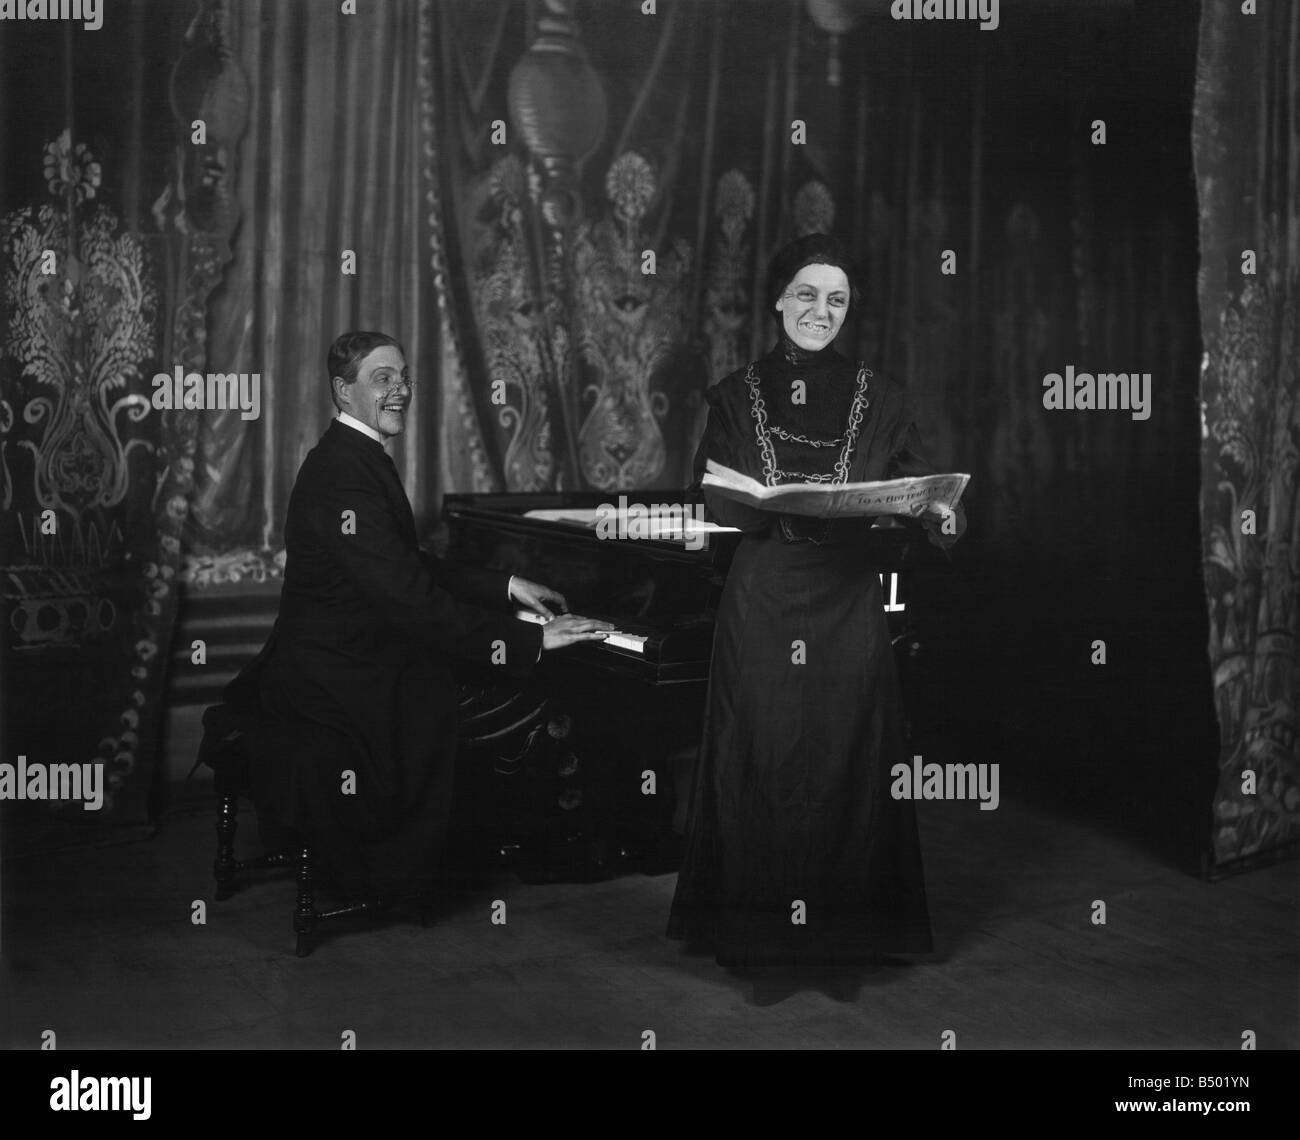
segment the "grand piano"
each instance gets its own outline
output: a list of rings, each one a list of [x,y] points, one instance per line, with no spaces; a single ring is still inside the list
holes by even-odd
[[[475,840],[513,858],[522,875],[532,880],[595,879],[623,870],[661,871],[675,868],[690,776],[701,728],[714,622],[722,587],[740,534],[705,522],[700,497],[652,491],[452,495],[444,498],[440,554],[455,562],[519,574],[563,591],[573,613],[609,620],[617,630],[606,642],[581,644],[544,657],[536,681],[519,688],[484,678],[468,678],[462,688],[462,739],[469,760],[461,781],[472,801],[459,814]],[[873,526],[868,547],[882,580],[884,605],[909,707],[924,661],[922,624],[907,603],[910,584],[946,560],[912,523]],[[646,509],[669,499],[679,510],[655,512]]]

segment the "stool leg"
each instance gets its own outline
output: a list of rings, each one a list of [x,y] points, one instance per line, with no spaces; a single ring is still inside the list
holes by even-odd
[[[294,915],[293,925],[296,935],[296,953],[298,957],[305,957],[310,953],[313,933],[316,925],[316,914],[314,906],[311,851],[309,845],[303,844],[299,854],[297,880],[297,903]]]
[[[219,901],[229,898],[234,893],[237,868],[234,852],[234,838],[236,833],[238,805],[237,796],[232,794],[222,794],[219,799],[216,829],[218,838],[217,853],[213,869],[216,882],[215,899]]]

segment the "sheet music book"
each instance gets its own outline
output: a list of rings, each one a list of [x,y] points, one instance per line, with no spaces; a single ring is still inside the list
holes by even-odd
[[[933,504],[953,509],[960,500],[970,478],[969,474],[953,473],[837,485],[810,483],[796,483],[770,487],[709,459],[702,483],[703,487],[727,498],[763,510],[823,518],[893,515],[919,517]]]

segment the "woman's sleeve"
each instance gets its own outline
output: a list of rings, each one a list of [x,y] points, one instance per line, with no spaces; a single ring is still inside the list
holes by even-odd
[[[888,479],[923,476],[937,473],[921,441],[921,436],[911,404],[905,401],[903,405],[891,443],[890,455],[883,478]],[[951,534],[943,532],[941,521],[928,514],[919,520],[927,532],[931,542],[945,550],[953,545],[964,533],[967,523],[964,507],[959,502],[956,508],[956,532]]]
[[[715,385],[704,393],[709,409],[705,430],[696,451],[693,468],[693,489],[700,488],[707,461],[711,460],[743,473],[745,466],[740,449],[749,442],[728,406],[719,385]],[[704,488],[704,497],[709,517],[721,525],[735,527],[747,533],[759,533],[772,524],[772,514],[723,497]]]

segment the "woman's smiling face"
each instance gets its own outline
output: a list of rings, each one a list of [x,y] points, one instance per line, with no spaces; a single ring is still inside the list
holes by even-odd
[[[799,347],[808,351],[819,351],[829,345],[838,334],[846,315],[850,297],[850,286],[845,272],[839,267],[814,263],[803,267],[787,286],[775,307],[781,313],[786,334]]]

